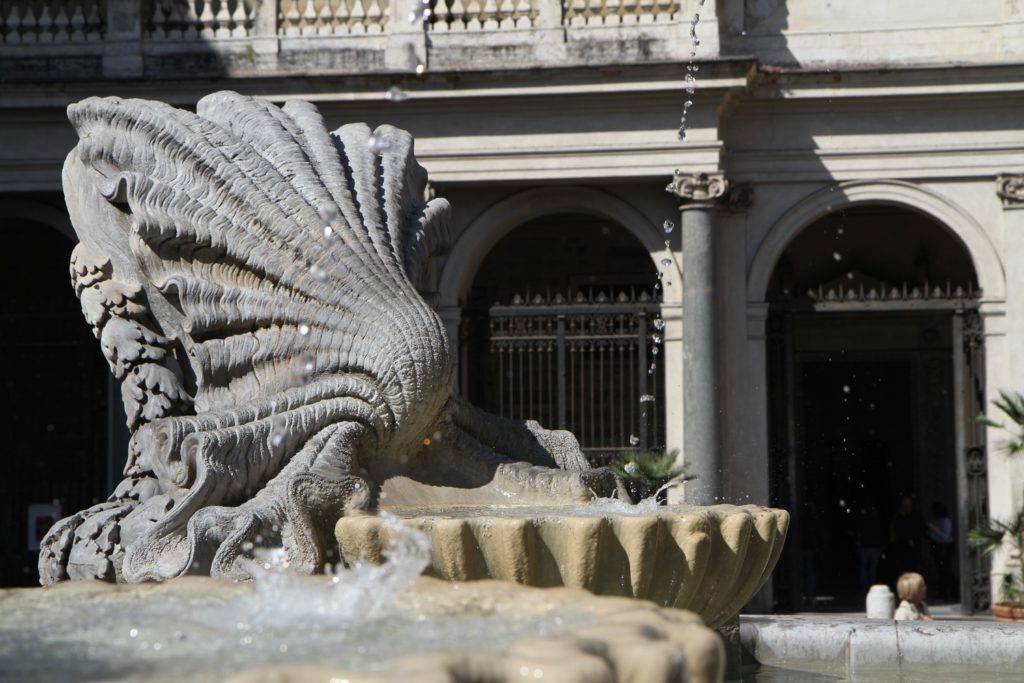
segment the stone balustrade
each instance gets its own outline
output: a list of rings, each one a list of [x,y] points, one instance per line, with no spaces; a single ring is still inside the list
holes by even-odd
[[[105,0],[17,0],[8,2],[0,2],[0,41],[4,44],[20,44],[84,42],[101,40],[105,28],[106,4]]]
[[[170,77],[257,73],[295,70],[344,73],[362,73],[388,71],[419,72],[427,63],[432,70],[505,69],[515,66],[566,66],[614,61],[621,63],[686,59],[689,51],[688,24],[699,0],[430,0],[428,13],[419,0],[95,0],[0,0],[0,69],[8,80],[41,80],[71,78]],[[709,34],[715,31],[714,17],[701,19]],[[425,14],[425,22],[410,21]],[[594,49],[606,41],[609,49]]]

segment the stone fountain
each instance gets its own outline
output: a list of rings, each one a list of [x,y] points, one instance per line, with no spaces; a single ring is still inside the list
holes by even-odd
[[[598,500],[623,492],[610,470],[589,467],[573,435],[487,414],[453,395],[454,358],[442,325],[432,306],[432,261],[446,249],[449,206],[444,199],[423,200],[427,173],[414,160],[412,136],[393,127],[350,124],[329,133],[314,106],[294,100],[283,106],[223,91],[201,99],[194,114],[152,101],[90,98],[68,108],[80,140],[64,166],[64,185],[69,211],[80,241],[71,258],[72,283],[122,391],[131,436],[125,478],[107,501],[58,522],[43,541],[38,570],[44,586],[77,578],[135,584],[194,575],[227,579],[252,578],[254,551],[275,546],[291,571],[317,575],[337,563],[369,567],[394,540],[396,526],[374,512],[386,508],[430,539],[429,574],[455,582],[495,578],[536,586],[567,586],[694,609],[712,626],[735,614],[766,580],[778,557],[788,520],[785,512],[752,507],[670,508]],[[440,647],[432,680],[507,680],[547,670],[559,680],[714,680],[721,675],[720,647],[698,621],[682,612],[576,592],[543,591],[496,582],[439,584],[425,578],[404,598],[427,618],[463,613],[482,601],[515,622],[530,614],[591,614],[559,630],[520,634],[487,656]],[[6,595],[24,613],[48,611],[32,600],[64,601],[86,611],[91,601],[136,610],[131,600],[156,601],[197,591],[226,595],[243,587],[192,577],[166,587],[52,588],[38,596]],[[413,663],[398,660],[358,676],[401,676]],[[272,674],[299,681],[305,674],[295,667]]]

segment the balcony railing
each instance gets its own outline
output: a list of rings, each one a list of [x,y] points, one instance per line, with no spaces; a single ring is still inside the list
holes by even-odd
[[[432,0],[430,15],[425,22],[409,22],[422,0],[0,0],[0,69],[7,80],[97,77],[238,75],[295,70],[351,73],[416,70],[419,64],[441,69],[492,69],[601,63],[621,63],[685,59],[690,49],[688,27],[699,0]],[[716,32],[712,7],[702,9],[701,26],[709,37]],[[69,61],[58,67],[53,58]]]

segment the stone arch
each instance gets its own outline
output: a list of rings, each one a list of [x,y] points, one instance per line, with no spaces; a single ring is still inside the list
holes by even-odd
[[[74,242],[79,241],[66,212],[59,207],[48,203],[26,199],[10,199],[4,201],[0,208],[0,219],[12,218],[25,220],[47,225]]]
[[[994,245],[979,223],[959,206],[936,193],[908,182],[891,181],[854,181],[844,182],[816,191],[789,209],[772,227],[759,245],[748,270],[747,285],[747,302],[752,303],[764,302],[775,265],[791,241],[803,230],[815,221],[842,208],[870,204],[887,204],[916,211],[934,220],[950,231],[961,243],[971,260],[986,299],[1001,300],[1005,298],[1006,287],[1004,267]]]
[[[501,200],[484,211],[474,219],[456,241],[441,272],[439,291],[442,307],[458,307],[464,304],[483,260],[498,242],[517,227],[542,216],[569,213],[593,215],[617,223],[639,240],[650,254],[654,263],[668,253],[658,227],[639,211],[625,201],[603,191],[582,187],[545,187],[518,192]],[[681,290],[678,277],[675,284],[665,286],[663,304],[678,303]]]

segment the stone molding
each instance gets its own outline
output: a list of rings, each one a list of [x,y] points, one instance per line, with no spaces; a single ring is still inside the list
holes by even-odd
[[[1004,174],[997,177],[996,182],[996,192],[1002,201],[1004,206],[1008,208],[1024,208],[1024,174]]]

